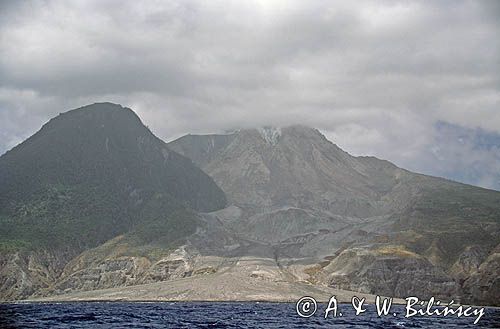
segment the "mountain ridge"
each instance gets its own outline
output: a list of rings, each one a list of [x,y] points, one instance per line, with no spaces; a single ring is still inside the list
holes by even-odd
[[[196,211],[210,211],[222,208],[226,202],[224,194],[211,179],[188,159],[168,149],[165,143],[153,135],[132,110],[110,103],[97,103],[61,114],[48,122],[35,134],[0,158],[0,262],[3,266],[0,271],[0,295],[23,297],[41,288],[50,286],[62,272],[68,261],[88,249],[94,248],[119,235],[125,234],[131,245],[141,246],[156,243],[168,248],[182,242],[185,237],[195,232],[199,221]],[[37,270],[29,269],[36,263]]]
[[[404,294],[459,296],[465,300],[480,300],[485,292],[465,282],[472,276],[485,279],[484,287],[496,287],[488,273],[498,271],[495,248],[500,242],[500,193],[436,177],[413,173],[398,167],[390,162],[372,157],[354,157],[326,139],[318,130],[299,125],[281,128],[277,134],[274,128],[264,135],[257,129],[242,130],[224,138],[225,144],[210,148],[216,136],[185,136],[169,143],[171,148],[189,157],[211,176],[225,192],[234,210],[219,213],[219,219],[234,231],[265,243],[275,244],[282,254],[282,263],[290,262],[289,269],[294,268],[294,258],[310,259],[311,268],[301,275],[308,281],[321,283],[336,288],[404,297]],[[500,296],[500,291],[496,288],[490,294]],[[388,283],[385,287],[380,284],[383,276]],[[475,264],[471,267],[464,264],[464,259]],[[482,250],[472,254],[469,250]]]
[[[145,295],[161,300],[207,299],[212,300],[287,300],[310,289],[311,293],[374,294],[401,297],[415,295],[422,298],[435,297],[479,304],[497,305],[500,292],[500,193],[408,171],[375,157],[354,157],[330,141],[317,130],[300,125],[279,128],[245,129],[228,134],[187,135],[167,144],[155,137],[132,111],[111,103],[100,103],[71,111],[52,120],[42,128],[43,134],[27,141],[0,158],[0,180],[7,182],[0,189],[0,299],[80,300],[84,296],[97,300],[101,296],[131,299]],[[38,251],[15,241],[38,242]],[[107,113],[95,121],[94,113]],[[50,248],[45,247],[48,242],[59,242]],[[113,116],[115,110],[124,115]],[[198,285],[213,285],[214,289]]]

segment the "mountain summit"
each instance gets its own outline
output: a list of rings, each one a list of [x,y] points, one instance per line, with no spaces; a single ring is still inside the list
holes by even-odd
[[[0,164],[3,183],[0,192],[3,196],[14,193],[16,187],[28,191],[57,182],[63,184],[82,184],[90,181],[101,182],[106,179],[121,184],[123,189],[135,190],[134,194],[138,199],[140,193],[155,189],[161,190],[180,200],[185,200],[188,205],[196,210],[211,211],[224,204],[224,197],[212,180],[205,175],[187,159],[169,150],[164,143],[150,132],[142,123],[137,115],[131,110],[112,103],[97,103],[61,114],[44,125],[40,131],[1,157]],[[201,188],[204,183],[214,190]],[[35,177],[34,181],[23,180],[27,177]]]
[[[439,178],[413,173],[400,168],[389,162],[372,157],[353,157],[326,139],[318,130],[302,126],[280,128],[249,129],[226,135],[190,135],[182,137],[168,144],[170,148],[190,158],[212,177],[225,192],[232,206],[217,214],[218,219],[241,236],[275,246],[275,256],[282,267],[288,267],[299,279],[354,291],[403,297],[408,295],[453,297],[461,296],[465,300],[491,304],[500,294],[499,282],[491,273],[499,273],[498,252],[500,245],[500,193]],[[311,265],[301,272],[296,269],[305,261]]]
[[[413,175],[386,161],[382,161],[372,157],[353,157],[325,138],[318,130],[298,125],[283,128],[265,128],[244,130],[228,135],[210,135],[204,136],[188,135],[168,144],[170,148],[190,158],[212,176],[233,202],[239,206],[279,207],[284,206],[319,209],[338,215],[354,217],[366,217],[385,214],[404,206],[404,197],[411,198],[410,194],[403,196],[399,191],[410,184],[410,180],[427,180],[424,176]]]
[[[211,179],[188,159],[167,148],[166,144],[151,133],[132,110],[112,103],[98,103],[63,113],[48,122],[34,135],[0,157],[0,257],[2,261],[2,251],[23,253],[18,259],[34,258],[27,250],[39,250],[41,261],[51,264],[46,274],[49,278],[57,275],[65,261],[85,250],[99,245],[121,234],[133,233],[135,238],[149,241],[169,236],[172,242],[194,231],[195,217],[191,211],[212,211],[225,207],[225,195]],[[6,284],[15,278],[8,278],[8,269],[16,269],[23,273],[26,264],[19,263],[11,266],[0,266],[0,292],[13,288]],[[34,290],[33,286],[46,284],[46,282],[30,285],[19,280],[18,291],[11,294],[21,296]],[[28,273],[27,278],[33,277]]]

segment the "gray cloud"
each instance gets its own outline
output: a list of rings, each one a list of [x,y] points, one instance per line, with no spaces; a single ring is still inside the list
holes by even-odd
[[[40,125],[59,112],[97,101],[114,101],[133,108],[157,135],[167,140],[189,132],[213,132],[242,127],[304,123],[318,128],[339,145],[354,154],[370,154],[389,159],[412,169],[432,174],[447,175],[424,154],[436,144],[436,122],[448,122],[464,129],[479,129],[500,133],[500,40],[500,8],[495,1],[338,1],[254,1],[246,2],[189,0],[185,1],[96,1],[59,1],[1,2],[0,14],[0,154],[36,131]],[[476,161],[486,161],[497,154],[498,148],[491,148]],[[466,158],[472,148],[452,146]],[[474,183],[496,188],[500,186],[483,183],[479,178]],[[470,164],[465,162],[461,164],[465,172]]]
[[[435,123],[433,146],[423,150],[419,156],[419,160],[418,167],[426,171],[431,171],[440,176],[448,177],[456,180],[479,185],[490,188],[496,188],[500,187],[500,134],[492,133],[487,132],[479,128],[473,129],[468,129],[458,126],[442,122]]]

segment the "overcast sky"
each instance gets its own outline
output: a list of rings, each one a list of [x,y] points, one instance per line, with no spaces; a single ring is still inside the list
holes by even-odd
[[[500,1],[259,1],[4,1],[0,2],[0,155],[36,131],[43,123],[60,112],[98,101],[116,102],[135,110],[156,135],[168,141],[183,134],[215,132],[238,128],[301,123],[318,128],[332,141],[353,155],[375,155],[412,170],[456,179],[486,187],[500,189]]]

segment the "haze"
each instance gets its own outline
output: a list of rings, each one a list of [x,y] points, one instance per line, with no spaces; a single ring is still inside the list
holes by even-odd
[[[205,133],[268,125],[282,126],[299,123],[318,128],[339,146],[355,155],[375,155],[409,169],[500,190],[500,37],[500,5],[493,1],[358,1],[354,3],[329,1],[148,1],[2,1],[0,5],[0,154],[5,152],[38,130],[43,123],[60,112],[98,101],[112,101],[134,109],[157,136],[167,141],[187,133]]]

